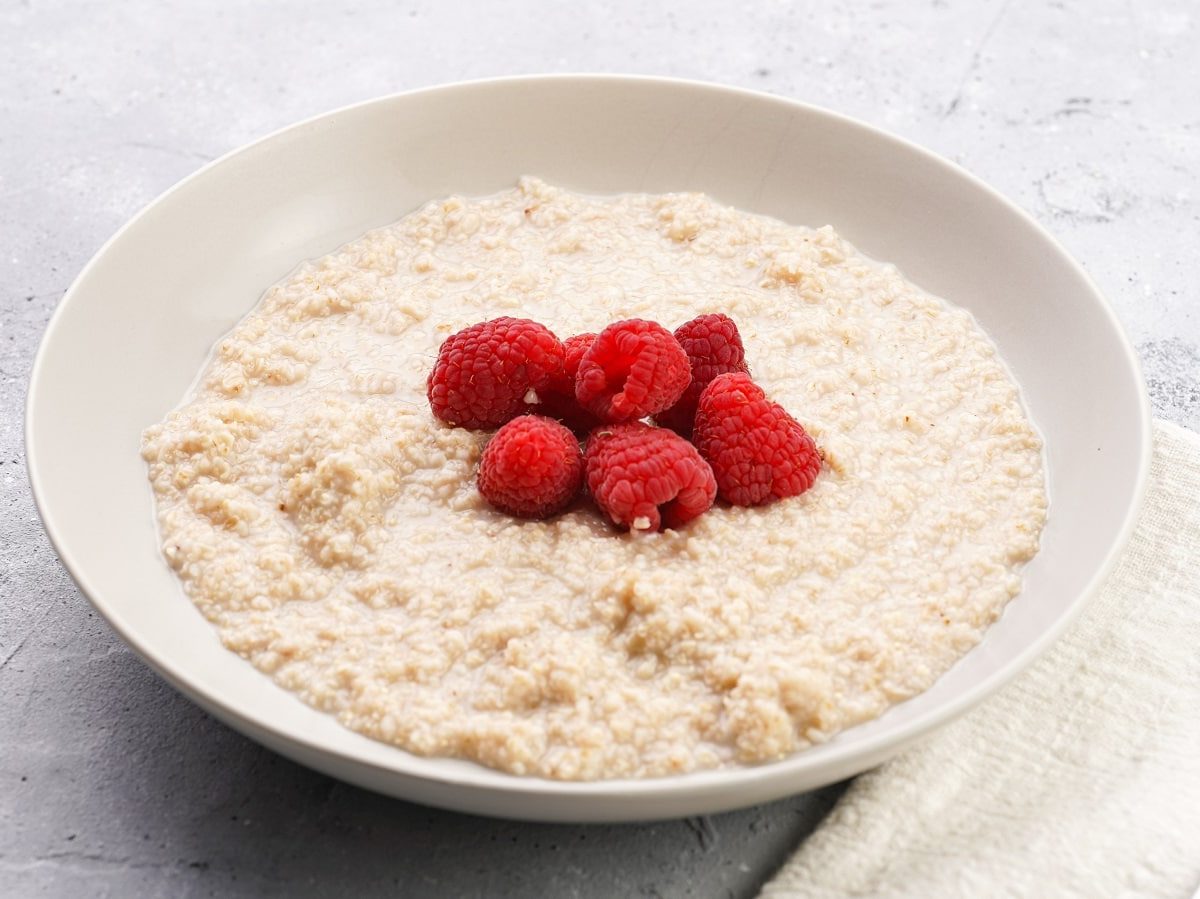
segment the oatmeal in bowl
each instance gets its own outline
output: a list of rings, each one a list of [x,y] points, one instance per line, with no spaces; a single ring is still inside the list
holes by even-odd
[[[442,199],[300,268],[275,286],[216,348],[189,397],[143,437],[165,558],[224,644],[287,689],[355,731],[420,755],[462,758],[514,774],[573,780],[658,776],[771,761],[802,751],[923,691],[976,644],[1020,589],[1022,565],[1037,552],[1047,501],[1040,439],[997,349],[970,315],[905,280],[894,267],[862,256],[830,227],[811,229],[741,212],[699,194],[582,196],[527,177],[513,190],[480,199]],[[521,518],[497,508],[480,490],[480,462],[496,428],[456,426],[431,405],[431,376],[448,337],[502,317],[536,322],[560,342],[629,321],[654,322],[669,334],[705,315],[736,322],[746,372],[764,403],[792,420],[820,454],[819,471],[802,486],[746,505],[725,485],[688,521],[614,515],[595,486],[568,495],[549,517]],[[701,436],[670,420],[670,407],[659,408],[655,438],[688,444],[721,482],[720,464]],[[518,411],[564,418],[543,390],[533,389]]]

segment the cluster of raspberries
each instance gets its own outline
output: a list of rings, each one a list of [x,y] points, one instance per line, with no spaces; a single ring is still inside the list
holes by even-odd
[[[531,320],[506,317],[479,323],[451,335],[441,346],[427,385],[432,414],[448,425],[473,429],[498,429],[484,449],[478,473],[478,490],[495,508],[521,518],[544,519],[563,511],[575,499],[584,483],[592,499],[614,524],[640,532],[678,527],[709,510],[718,494],[731,505],[753,506],[800,494],[812,486],[821,466],[820,452],[799,423],[755,385],[748,372],[742,340],[734,322],[723,314],[696,317],[672,332],[652,321],[637,319],[614,322],[598,334],[585,333],[560,341],[549,329]]]

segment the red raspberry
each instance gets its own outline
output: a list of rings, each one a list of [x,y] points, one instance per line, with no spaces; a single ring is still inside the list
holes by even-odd
[[[747,373],[727,373],[717,376],[700,395],[693,439],[700,452],[711,465],[722,498],[736,506],[751,506],[801,494],[811,487],[820,470],[821,460],[818,449],[801,425],[778,404],[770,401]]]
[[[691,437],[699,397],[704,388],[718,375],[729,372],[748,372],[743,344],[736,323],[726,315],[717,313],[700,316],[676,328],[674,335],[689,358],[692,380],[680,398],[674,405],[655,416],[657,425],[670,428],[685,437]]]
[[[519,517],[537,519],[548,518],[565,508],[580,491],[583,473],[583,462],[578,441],[565,426],[548,418],[523,414],[498,429],[483,451],[477,478],[478,489],[485,499],[498,510]]]
[[[564,366],[561,375],[555,378],[541,395],[541,403],[537,409],[538,413],[560,420],[577,435],[585,435],[602,422],[594,415],[581,406],[575,396],[575,378],[583,356],[593,343],[597,335],[593,333],[584,333],[570,338],[563,342],[564,352]]]
[[[474,429],[495,428],[528,409],[528,392],[542,390],[562,372],[563,347],[553,333],[543,326],[530,320],[505,317],[479,323],[451,335],[441,345],[435,365],[428,378],[427,391],[433,415],[450,425]]]
[[[675,529],[711,508],[716,494],[716,484],[711,468],[692,445],[672,431],[635,422],[598,427],[588,438],[585,455],[586,480],[589,491],[599,507],[615,524],[642,531],[658,530],[663,526]]]
[[[576,397],[583,406],[606,422],[620,422],[633,420],[662,411],[676,402],[690,381],[690,368],[686,354],[670,332],[655,322],[636,319],[611,324],[599,334],[580,362],[575,383]]]

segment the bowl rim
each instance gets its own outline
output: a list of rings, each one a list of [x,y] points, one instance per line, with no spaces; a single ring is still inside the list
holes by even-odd
[[[1138,358],[1109,301],[1072,255],[1034,217],[963,167],[911,141],[847,115],[811,103],[768,92],[695,79],[619,73],[548,73],[507,75],[438,84],[387,94],[345,105],[284,126],[221,155],[180,180],[146,204],[97,249],[59,301],[43,333],[32,367],[26,397],[24,427],[27,478],[46,534],[75,585],[126,644],[157,673],[187,696],[259,742],[264,732],[276,744],[293,744],[319,756],[333,757],[348,765],[367,768],[384,777],[406,776],[443,785],[507,793],[583,799],[619,794],[629,801],[743,786],[798,777],[808,767],[837,764],[853,772],[890,747],[907,745],[967,711],[1013,680],[1067,630],[1113,570],[1131,535],[1147,490],[1153,443],[1150,406]],[[124,235],[151,211],[212,169],[285,135],[298,135],[306,130],[370,106],[406,98],[469,91],[486,86],[509,86],[552,81],[585,85],[666,86],[720,93],[832,119],[861,133],[916,154],[963,179],[1043,235],[1092,294],[1097,310],[1119,339],[1121,358],[1138,384],[1139,457],[1133,498],[1102,562],[1065,612],[994,672],[908,722],[857,741],[836,757],[811,761],[805,751],[756,766],[710,769],[670,776],[573,781],[514,775],[472,764],[457,765],[443,773],[420,770],[448,759],[420,757],[395,746],[395,764],[383,764],[342,748],[332,747],[287,727],[244,714],[225,696],[195,683],[167,657],[137,635],[134,626],[107,603],[62,538],[54,510],[46,505],[43,483],[47,476],[39,460],[34,423],[41,414],[45,359],[66,314],[93,268]]]

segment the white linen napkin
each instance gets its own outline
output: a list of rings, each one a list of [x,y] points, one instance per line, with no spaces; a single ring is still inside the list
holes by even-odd
[[[1070,632],[1025,674],[993,698],[907,753],[857,778],[825,820],[763,889],[764,897],[1043,897],[1191,897],[1200,885],[1200,435],[1158,421],[1148,496],[1132,539],[1115,571]]]

